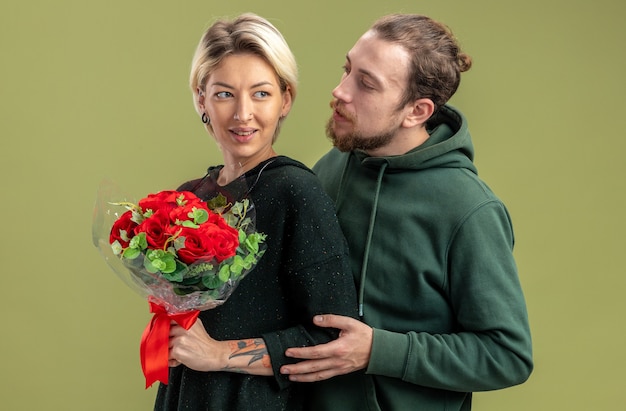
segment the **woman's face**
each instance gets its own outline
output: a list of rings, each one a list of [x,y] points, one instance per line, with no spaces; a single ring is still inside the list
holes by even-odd
[[[252,53],[226,56],[211,74],[207,80],[205,89],[199,99],[199,105],[209,116],[215,137],[224,157],[225,164],[255,165],[269,157],[267,153],[273,153],[272,144],[279,119],[287,115],[291,107],[291,97],[288,90],[282,93],[278,77],[272,67],[262,58]]]

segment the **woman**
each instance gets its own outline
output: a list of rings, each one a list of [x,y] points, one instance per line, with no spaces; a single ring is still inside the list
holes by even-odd
[[[184,184],[178,189],[191,191],[206,200],[221,192],[236,200],[247,197],[254,203],[257,230],[266,234],[267,250],[256,267],[242,282],[224,305],[201,313],[196,324],[187,331],[173,323],[170,335],[169,385],[160,384],[154,410],[301,410],[315,386],[293,384],[278,372],[281,366],[292,361],[283,354],[288,347],[314,345],[337,338],[337,331],[314,327],[311,320],[315,314],[330,312],[356,316],[356,294],[347,259],[347,249],[330,200],[324,193],[312,172],[301,163],[276,153],[273,147],[282,122],[289,113],[296,95],[297,69],[295,59],[280,32],[266,20],[253,14],[244,14],[231,21],[216,21],[203,36],[193,59],[190,82],[196,108],[209,133],[214,137],[223,155],[223,165],[210,168],[204,177]]]

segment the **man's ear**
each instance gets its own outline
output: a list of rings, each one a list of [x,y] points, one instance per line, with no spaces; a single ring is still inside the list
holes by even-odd
[[[409,128],[425,124],[427,120],[431,117],[434,112],[435,105],[431,99],[425,98],[414,101],[412,105],[406,106],[409,111],[402,123],[403,127]]]

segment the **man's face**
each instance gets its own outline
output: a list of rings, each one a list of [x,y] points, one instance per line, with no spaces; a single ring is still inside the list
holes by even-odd
[[[339,84],[333,91],[331,106],[333,113],[327,124],[327,133],[337,148],[343,151],[358,149],[370,152],[393,145],[400,129],[405,113],[404,109],[398,107],[408,82],[409,55],[402,47],[379,39],[370,32],[366,32],[348,53],[346,57],[345,71]]]

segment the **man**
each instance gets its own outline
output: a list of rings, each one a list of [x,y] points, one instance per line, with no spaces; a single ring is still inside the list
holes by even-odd
[[[533,369],[530,334],[525,303],[512,253],[514,236],[506,207],[477,176],[473,160],[473,148],[464,116],[446,103],[458,88],[461,73],[471,68],[471,58],[462,51],[446,26],[420,15],[389,15],[378,20],[349,50],[341,83],[333,90],[332,115],[326,130],[335,147],[313,167],[334,201],[339,219],[350,246],[352,270],[359,288],[359,307],[362,321],[330,314],[315,317],[316,325],[341,329],[339,339],[319,346],[288,349],[286,355],[306,360],[283,367],[282,372],[299,382],[327,380],[325,390],[311,409],[354,410],[470,410],[472,392],[499,389],[525,382]]]

